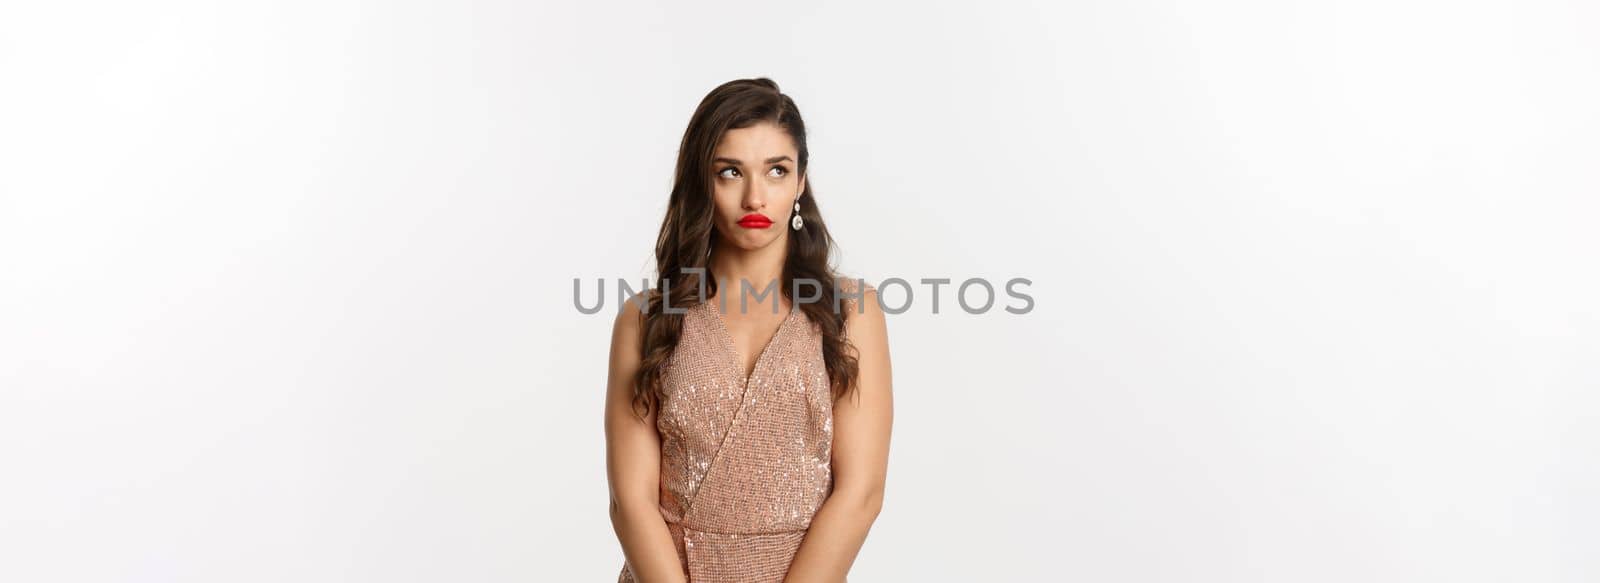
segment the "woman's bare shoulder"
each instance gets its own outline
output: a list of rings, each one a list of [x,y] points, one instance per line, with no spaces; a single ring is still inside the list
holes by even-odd
[[[628,333],[636,336],[642,327],[642,323],[652,297],[656,293],[654,289],[634,294],[626,299],[618,309],[614,323],[614,334]]]
[[[873,311],[878,307],[877,296],[877,289],[862,276],[852,275],[840,275],[835,278],[835,284],[838,290],[847,321],[856,316]]]
[[[842,274],[835,277],[835,281],[838,288],[844,293],[852,294],[863,293],[877,290],[864,276]]]

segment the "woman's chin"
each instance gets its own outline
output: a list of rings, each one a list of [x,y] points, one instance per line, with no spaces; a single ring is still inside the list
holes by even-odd
[[[740,227],[734,227],[739,230],[731,237],[724,236],[724,240],[728,246],[741,251],[748,252],[757,251],[778,243],[782,240],[781,234],[773,234],[757,229],[747,229]]]

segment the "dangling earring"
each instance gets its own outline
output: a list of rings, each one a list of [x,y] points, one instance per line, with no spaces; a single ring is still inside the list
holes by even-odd
[[[794,206],[794,215],[791,221],[792,228],[797,231],[802,229],[803,225],[803,220],[800,214],[800,204],[797,199]]]

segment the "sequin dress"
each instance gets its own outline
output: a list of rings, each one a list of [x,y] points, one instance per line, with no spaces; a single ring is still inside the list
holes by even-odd
[[[723,308],[713,299],[686,310],[680,342],[668,360],[663,381],[664,399],[656,421],[661,440],[660,514],[665,519],[689,583],[781,583],[815,514],[832,490],[832,399],[822,351],[821,335],[804,311],[792,310],[757,357],[752,373],[746,379],[732,336],[717,310],[737,311],[737,297]],[[635,581],[625,560],[618,583]]]

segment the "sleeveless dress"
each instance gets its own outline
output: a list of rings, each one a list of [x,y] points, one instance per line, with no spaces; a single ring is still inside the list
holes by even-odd
[[[679,343],[667,362],[663,380],[664,399],[656,419],[661,440],[660,509],[690,583],[781,583],[818,509],[832,492],[833,478],[831,468],[833,401],[822,352],[821,335],[803,311],[792,309],[758,356],[751,374],[746,378],[733,339],[718,310],[738,311],[736,296],[725,307],[710,299],[686,310]],[[617,582],[635,582],[626,559]],[[841,285],[848,293],[854,291],[853,281]]]

